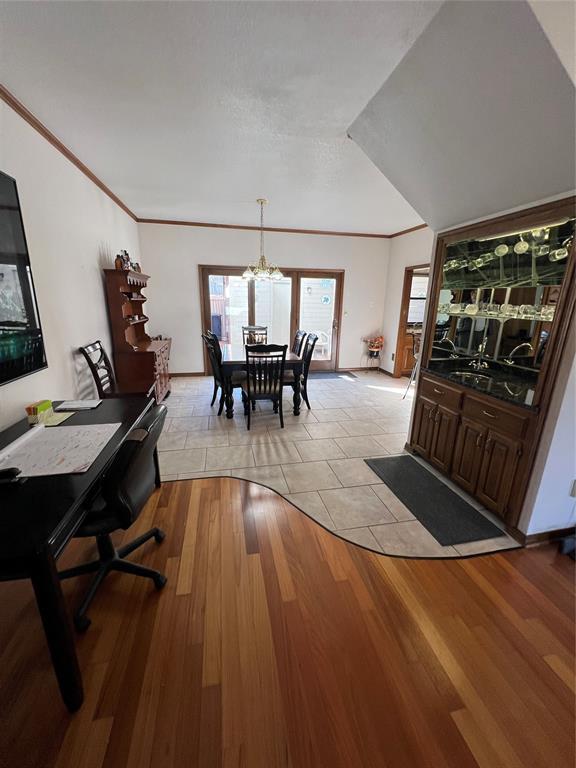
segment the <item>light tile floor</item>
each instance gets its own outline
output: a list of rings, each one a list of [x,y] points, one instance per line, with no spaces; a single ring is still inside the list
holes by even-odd
[[[172,394],[165,402],[169,411],[167,423],[159,443],[161,475],[164,481],[212,476],[232,476],[257,482],[274,489],[319,523],[339,536],[380,553],[411,557],[455,557],[512,548],[519,545],[507,535],[494,539],[448,547],[441,546],[392,492],[364,462],[364,458],[401,454],[406,443],[413,392],[402,400],[406,379],[396,380],[373,371],[355,376],[325,379],[311,377],[308,386],[312,410],[303,409],[298,417],[293,415],[291,393],[287,387],[284,401],[285,429],[280,429],[278,416],[273,413],[271,403],[259,402],[252,418],[251,430],[247,431],[238,390],[233,420],[217,416],[217,404],[211,409],[212,379],[208,377],[172,378]],[[493,521],[499,523],[474,500],[423,462],[424,466]]]

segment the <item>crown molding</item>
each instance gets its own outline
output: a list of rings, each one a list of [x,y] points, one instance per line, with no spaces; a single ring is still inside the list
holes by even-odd
[[[137,223],[224,229],[230,229],[250,231],[260,231],[260,226],[240,225],[193,221],[146,218],[140,218],[116,195],[56,136],[25,106],[0,82],[0,99],[4,102],[75,166],[127,214]],[[427,227],[426,223],[391,234],[359,232],[271,227],[264,227],[264,231],[269,232],[312,235],[390,239]]]
[[[135,221],[137,221],[137,217],[105,184],[34,115],[4,86],[0,83],[0,98],[63,155],[72,163],[127,214]]]

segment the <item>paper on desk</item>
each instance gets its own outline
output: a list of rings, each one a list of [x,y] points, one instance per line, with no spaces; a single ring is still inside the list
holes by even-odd
[[[74,400],[64,401],[54,408],[55,411],[71,411],[88,410],[96,408],[103,401],[100,399],[95,399],[91,400]]]
[[[42,420],[43,425],[47,427],[52,427],[57,426],[62,423],[73,415],[74,415],[74,412],[61,412],[57,413],[55,411],[52,415]]]
[[[0,468],[13,467],[20,468],[22,477],[27,477],[86,472],[121,425],[121,423],[73,426],[63,426],[55,428],[45,429],[43,425],[37,425],[0,452]]]

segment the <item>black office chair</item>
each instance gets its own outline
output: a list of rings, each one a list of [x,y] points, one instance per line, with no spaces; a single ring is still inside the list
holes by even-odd
[[[156,446],[166,418],[167,410],[164,404],[151,409],[136,428],[127,437],[104,476],[98,495],[91,505],[86,518],[74,537],[96,537],[99,559],[59,572],[59,578],[64,579],[79,575],[96,572],[96,576],[74,616],[74,622],[78,631],[85,631],[91,623],[86,613],[99,587],[110,571],[115,570],[151,578],[158,590],[166,584],[166,577],[157,571],[123,559],[153,537],[158,544],[165,538],[164,532],[156,527],[118,549],[114,547],[111,536],[114,531],[121,529],[127,530],[137,519],[154,490],[161,485]]]

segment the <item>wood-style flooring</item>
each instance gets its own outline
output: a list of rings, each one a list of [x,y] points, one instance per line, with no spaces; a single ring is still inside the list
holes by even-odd
[[[4,768],[176,768],[226,766],[237,768],[500,768],[571,768],[574,763],[574,563],[550,546],[467,559],[426,561],[392,558],[363,550],[330,534],[270,490],[239,480],[224,478],[168,483],[154,496],[126,540],[157,523],[168,533],[162,545],[151,543],[131,557],[164,570],[170,581],[160,593],[148,581],[119,573],[109,577],[91,609],[92,627],[77,639],[86,692],[85,704],[75,716],[68,715],[60,700],[30,586],[25,582],[0,584],[0,765]],[[75,541],[59,563],[63,567],[91,556],[92,543]],[[87,583],[79,579],[64,586],[73,605]]]

